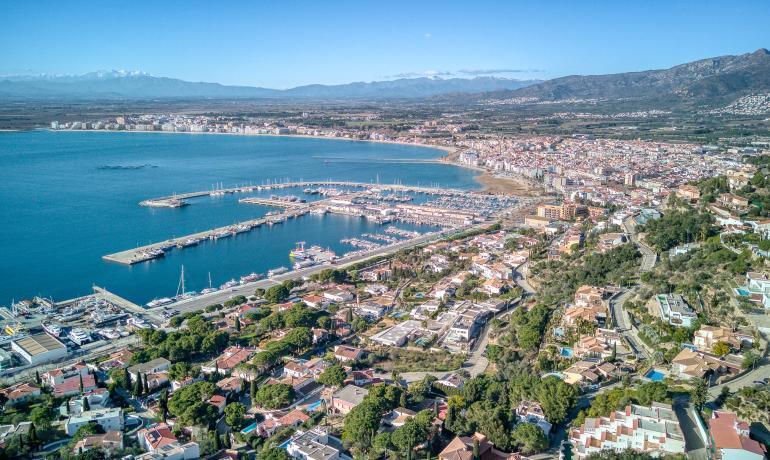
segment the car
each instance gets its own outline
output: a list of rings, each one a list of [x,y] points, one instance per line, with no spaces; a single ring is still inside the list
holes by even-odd
[[[756,385],[758,385],[762,386],[767,385],[766,381],[759,380],[755,380],[753,383]]]

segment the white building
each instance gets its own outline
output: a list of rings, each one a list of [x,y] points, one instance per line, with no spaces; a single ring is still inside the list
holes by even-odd
[[[673,326],[689,328],[697,318],[697,314],[686,302],[680,294],[660,294],[655,297],[662,319],[666,321]]]
[[[29,336],[16,340],[12,341],[11,346],[12,350],[19,354],[26,361],[32,365],[37,365],[48,362],[60,360],[67,356],[67,350],[65,345],[51,335],[44,333]]]
[[[291,439],[287,447],[287,452],[294,458],[300,460],[350,460],[350,457],[346,455],[342,452],[342,442],[318,428],[307,431],[298,431]]]
[[[608,416],[593,418],[586,418],[582,426],[571,429],[569,436],[577,457],[581,459],[605,449],[609,449],[618,452],[628,449],[647,453],[655,457],[670,454],[685,454],[685,440],[677,416],[670,405],[653,402],[651,407],[635,405],[626,406],[624,410],[614,411]]]
[[[94,410],[82,412],[79,416],[71,417],[65,421],[65,431],[68,436],[73,436],[80,427],[93,422],[101,426],[105,432],[110,431],[122,431],[124,424],[124,419],[122,409],[118,408],[112,408],[110,409]]]

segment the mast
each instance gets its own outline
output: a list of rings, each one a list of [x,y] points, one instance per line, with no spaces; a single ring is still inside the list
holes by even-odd
[[[181,269],[181,273],[176,296],[179,297],[180,295],[185,293],[185,286],[184,271],[184,267],[182,264]]]

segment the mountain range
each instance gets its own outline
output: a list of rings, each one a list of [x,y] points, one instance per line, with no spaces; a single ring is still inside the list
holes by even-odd
[[[575,75],[546,80],[520,80],[487,76],[472,78],[404,78],[387,81],[361,82],[336,85],[306,85],[283,90],[245,86],[229,86],[216,83],[192,82],[135,72],[116,71],[98,72],[81,75],[0,77],[0,99],[56,100],[63,99],[107,100],[114,99],[221,99],[347,100],[421,99],[457,102],[471,102],[490,99],[533,98],[539,101],[589,100],[631,102],[644,106],[663,108],[724,104],[749,94],[770,93],[770,52],[764,48],[752,53],[715,57],[678,65],[667,69],[600,75]]]
[[[609,101],[627,99],[659,103],[664,106],[682,103],[708,104],[728,101],[744,95],[770,92],[770,52],[766,49],[759,49],[752,53],[715,57],[678,65],[667,69],[602,75],[575,75],[552,79],[517,89],[494,92],[482,96],[486,98],[535,98],[541,101],[557,101],[581,99],[596,99]]]
[[[0,77],[0,98],[13,99],[227,99],[255,98],[332,100],[337,99],[384,99],[419,98],[456,93],[476,93],[516,89],[540,81],[534,80],[522,80],[484,76],[473,78],[405,78],[388,81],[360,82],[336,85],[313,84],[283,90],[245,86],[231,86],[215,83],[191,82],[165,77],[157,77],[142,72],[105,71],[78,75],[52,75]]]

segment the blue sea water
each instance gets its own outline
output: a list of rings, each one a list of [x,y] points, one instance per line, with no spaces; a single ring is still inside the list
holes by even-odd
[[[471,171],[445,164],[377,162],[382,159],[431,159],[442,155],[440,151],[428,148],[377,143],[301,138],[135,133],[33,131],[0,133],[0,255],[0,305],[36,295],[62,300],[89,293],[94,283],[138,303],[175,293],[182,264],[185,268],[188,291],[207,287],[209,272],[215,286],[242,275],[289,265],[288,253],[297,240],[328,247],[340,254],[355,249],[339,243],[341,238],[382,231],[382,227],[360,219],[340,216],[308,216],[194,248],[172,251],[163,259],[130,267],[103,261],[101,256],[141,245],[262,216],[271,209],[237,202],[243,195],[195,198],[190,206],[179,209],[157,209],[141,207],[137,202],[152,197],[209,189],[218,182],[226,187],[280,180],[335,180],[432,185],[471,189],[479,187]],[[103,166],[145,166],[138,169],[104,169]]]

